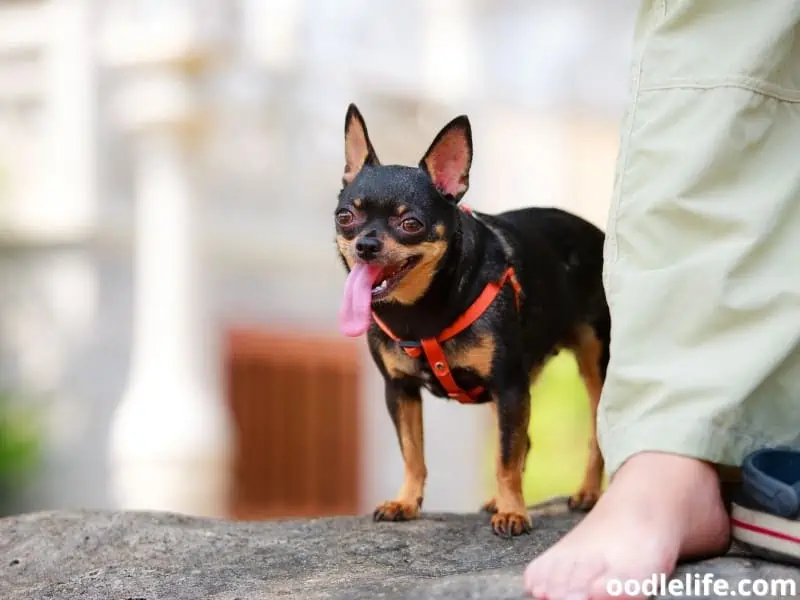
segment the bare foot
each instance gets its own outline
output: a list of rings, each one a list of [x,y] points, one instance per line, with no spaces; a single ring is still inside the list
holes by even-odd
[[[546,600],[602,600],[629,596],[615,596],[609,592],[608,582],[632,579],[641,582],[662,573],[669,577],[679,560],[722,554],[729,546],[730,526],[720,494],[718,477],[713,467],[695,459],[660,453],[642,453],[631,458],[621,467],[592,511],[560,541],[530,563],[524,575],[525,589],[534,597]]]

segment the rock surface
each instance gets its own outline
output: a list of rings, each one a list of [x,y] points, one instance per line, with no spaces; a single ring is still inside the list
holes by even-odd
[[[491,535],[486,515],[424,515],[422,519],[411,523],[373,523],[368,517],[260,522],[235,522],[191,518],[168,514],[61,511],[38,513],[0,519],[0,599],[7,600],[261,600],[271,598],[318,599],[386,598],[522,600],[522,570],[529,560],[554,543],[577,521],[573,514],[537,517],[533,534],[508,541]],[[731,582],[747,579],[791,579],[800,583],[800,570],[756,560],[735,548],[726,557],[682,567],[677,577],[710,571]],[[789,595],[769,594],[758,597],[781,598]]]

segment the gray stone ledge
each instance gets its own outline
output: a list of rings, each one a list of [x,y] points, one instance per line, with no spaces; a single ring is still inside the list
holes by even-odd
[[[367,517],[259,522],[238,522],[184,517],[168,514],[84,511],[59,511],[28,514],[0,519],[0,597],[4,600],[258,600],[273,598],[314,599],[442,598],[507,600],[525,598],[521,588],[523,567],[570,529],[578,519],[576,515],[554,514],[536,517],[534,533],[507,541],[491,535],[487,515],[424,514],[422,519],[408,523],[374,523]],[[681,567],[679,574],[710,571],[732,582],[747,578],[792,578],[800,582],[800,570],[754,559],[735,547],[725,557]]]

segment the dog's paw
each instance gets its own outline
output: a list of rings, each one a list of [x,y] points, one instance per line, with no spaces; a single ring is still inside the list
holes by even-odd
[[[377,522],[380,521],[407,521],[415,519],[419,516],[420,510],[418,504],[412,504],[395,501],[387,501],[377,507],[373,513],[373,520]]]
[[[532,522],[530,516],[526,514],[507,513],[497,512],[492,516],[491,521],[492,530],[495,535],[508,538],[530,533],[532,529]]]
[[[597,502],[602,492],[600,489],[590,488],[583,488],[571,496],[568,501],[568,506],[570,510],[577,511],[587,512],[591,510]]]
[[[495,514],[497,511],[497,506],[496,499],[492,498],[481,506],[481,511],[490,514]]]

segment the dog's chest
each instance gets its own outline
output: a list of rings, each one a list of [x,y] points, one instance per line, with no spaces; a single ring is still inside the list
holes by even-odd
[[[469,343],[460,343],[456,340],[446,341],[440,345],[455,382],[463,389],[474,387],[479,382],[487,380],[491,375],[495,349],[494,339],[486,334]],[[435,374],[424,352],[417,357],[412,357],[395,342],[380,347],[379,353],[389,377],[393,379],[413,379],[435,396],[447,397],[447,393]]]
[[[416,377],[424,388],[434,395],[440,397],[446,396],[446,392],[433,373],[426,360],[422,360],[419,368],[416,373]]]

